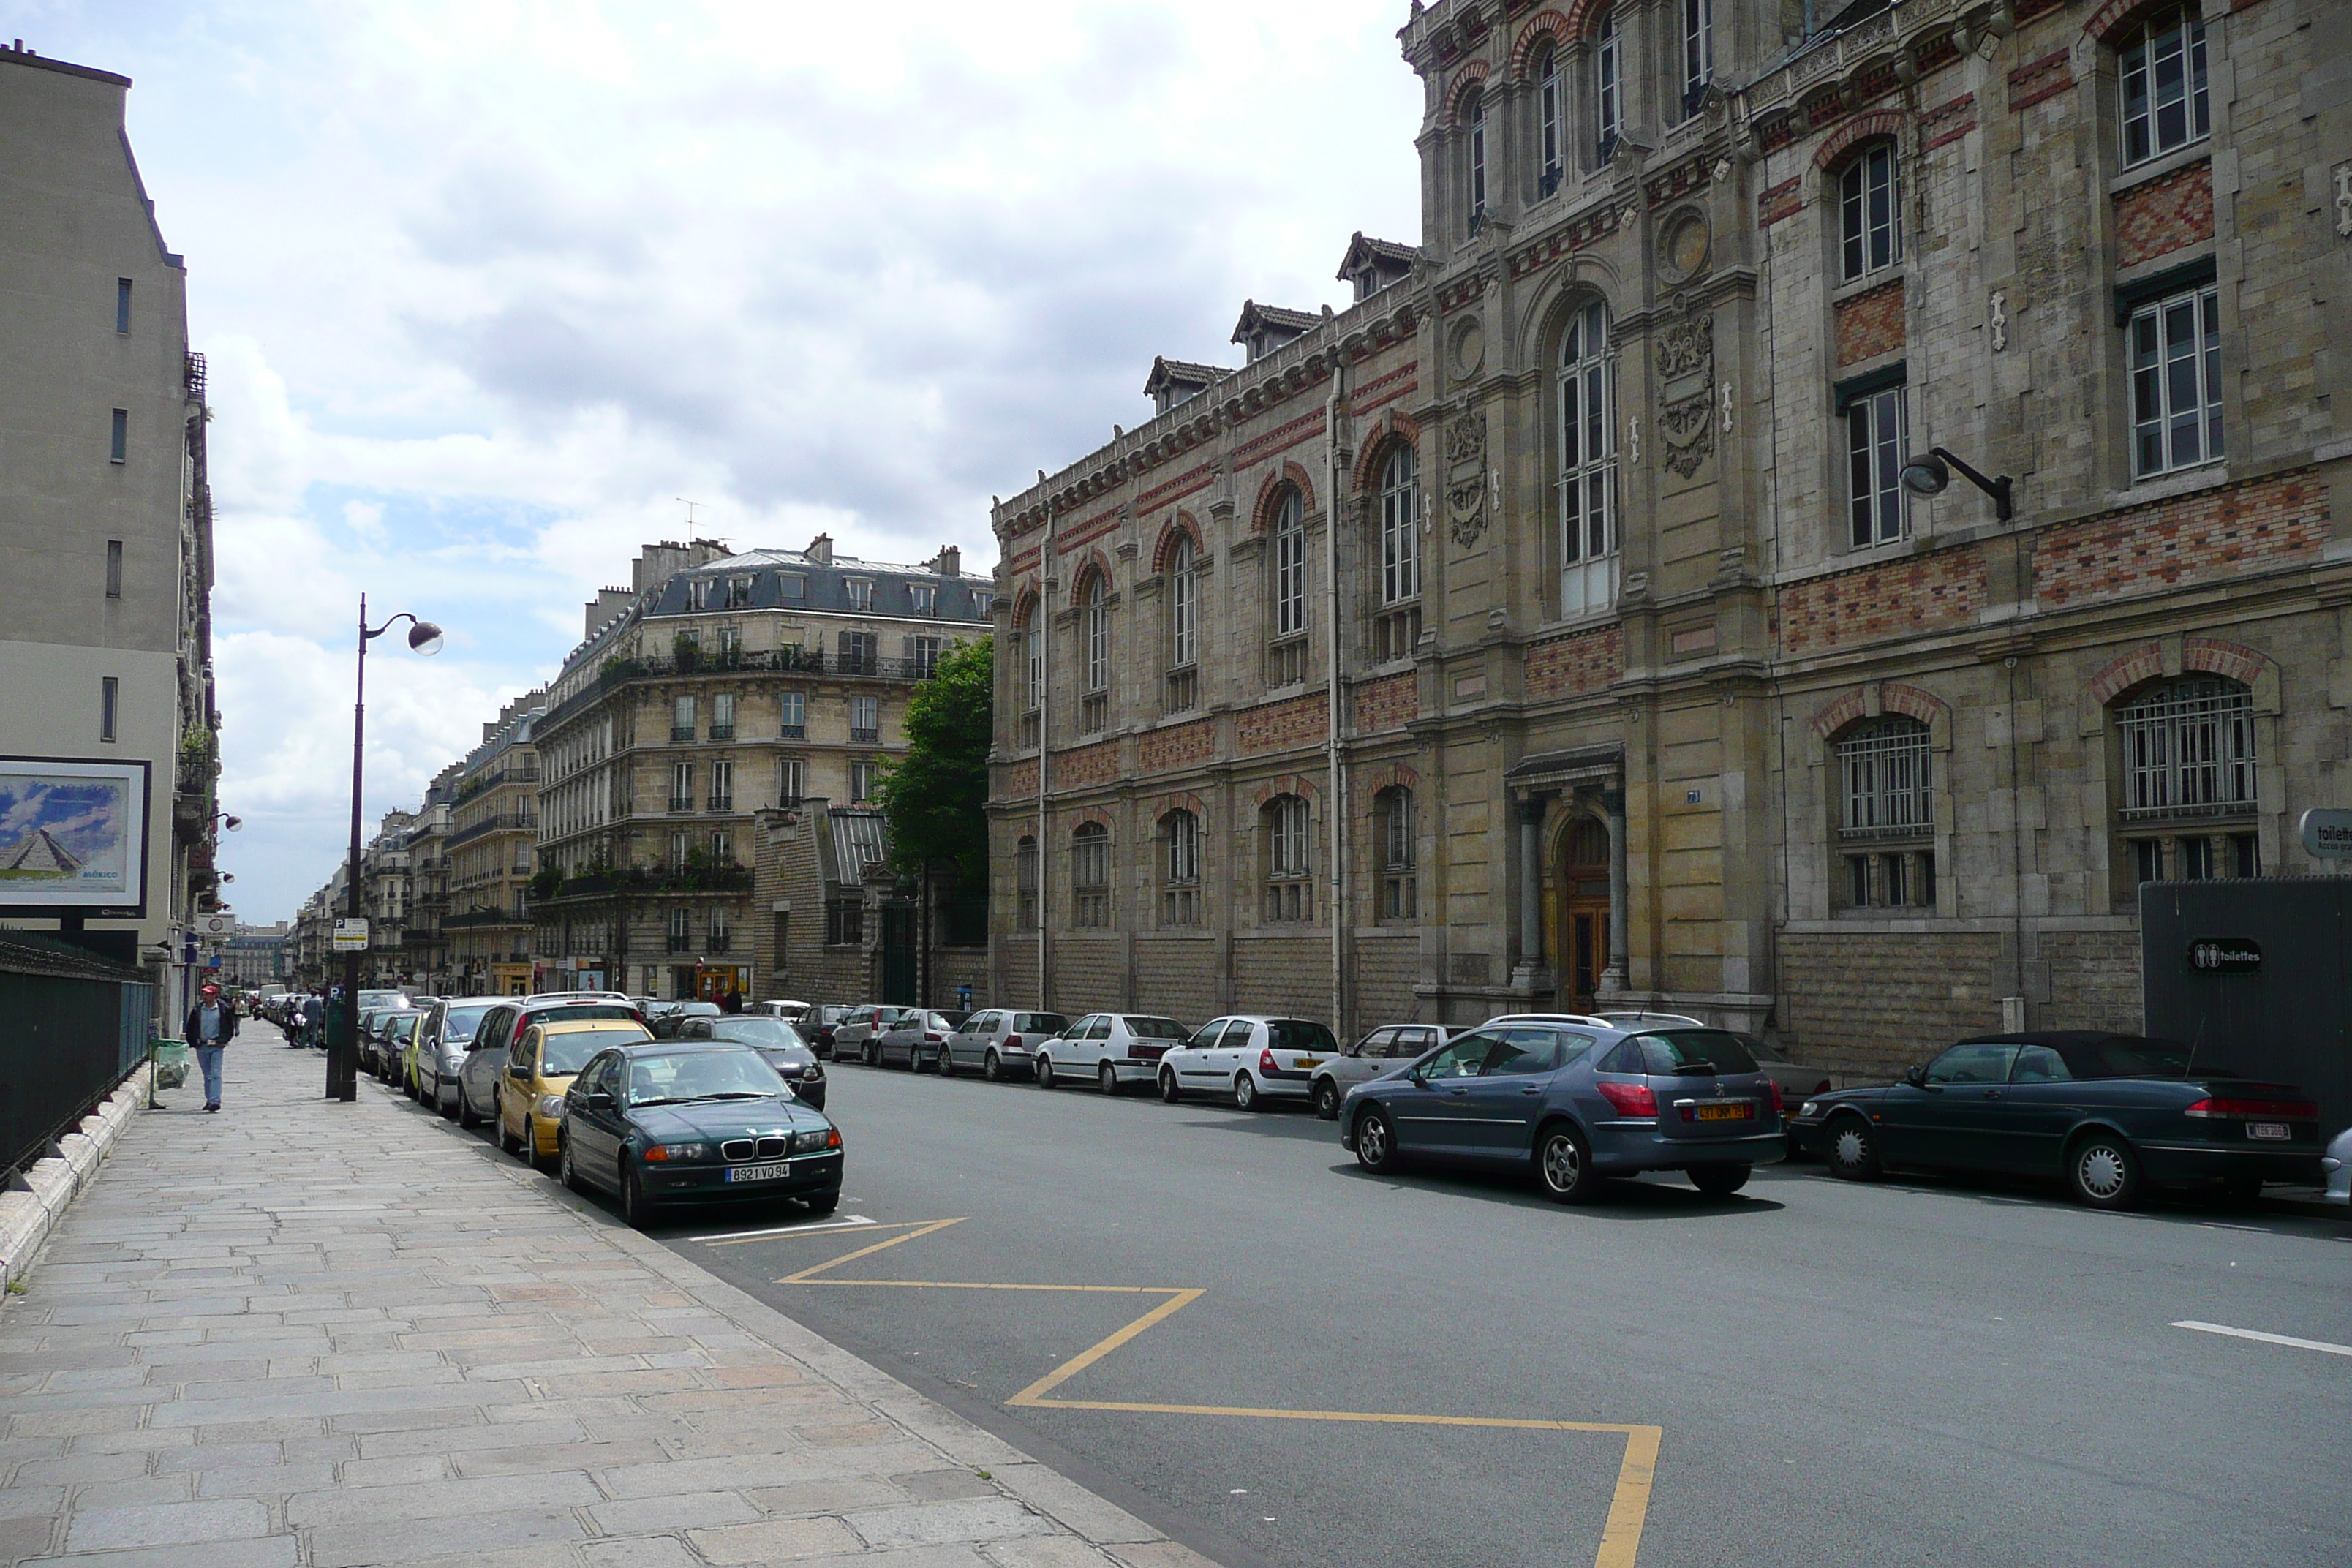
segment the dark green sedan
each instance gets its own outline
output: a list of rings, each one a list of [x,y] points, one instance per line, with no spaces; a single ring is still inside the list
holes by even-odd
[[[737,1043],[655,1041],[602,1050],[585,1064],[568,1089],[559,1141],[560,1176],[574,1191],[600,1188],[618,1194],[630,1224],[642,1227],[666,1207],[795,1198],[813,1214],[829,1214],[839,1203],[844,1152],[841,1133],[824,1115],[793,1098],[776,1071],[757,1050]]]
[[[2316,1181],[2320,1151],[2319,1107],[2292,1086],[2249,1080],[2206,1064],[2185,1044],[2145,1037],[2081,1030],[1984,1036],[1959,1042],[1895,1084],[1821,1094],[1806,1100],[1787,1124],[1801,1146],[1824,1159],[1834,1175],[1868,1180],[1888,1168],[2060,1177],[2081,1202],[2102,1208],[2132,1207],[2150,1186],[2210,1186],[2250,1200],[2265,1182]]]

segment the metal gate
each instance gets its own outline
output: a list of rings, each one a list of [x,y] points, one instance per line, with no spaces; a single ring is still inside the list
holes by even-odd
[[[11,1022],[0,1039],[0,1078],[8,1087],[0,1096],[0,1170],[13,1171],[48,1153],[54,1139],[71,1130],[145,1058],[155,990],[142,975],[36,936],[13,933],[0,942],[0,1015]]]
[[[917,1005],[917,945],[919,934],[917,910],[910,901],[894,900],[881,904],[882,926],[880,946],[881,1003],[903,1006]]]

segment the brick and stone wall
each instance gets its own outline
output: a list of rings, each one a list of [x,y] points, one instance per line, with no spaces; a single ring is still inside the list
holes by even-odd
[[[1260,704],[1242,711],[1236,721],[1238,750],[1245,755],[1321,743],[1326,734],[1327,701],[1321,695],[1310,695],[1285,700]]]
[[[1955,549],[1925,557],[1892,562],[1793,584],[1783,592],[1780,614],[1786,651],[1796,656],[1966,625],[1975,620],[1986,602],[1986,571],[1982,555],[1974,549]]]
[[[1834,309],[1835,363],[1841,366],[1901,351],[1906,343],[1905,289],[1899,279],[1838,302]]]
[[[2051,529],[2038,539],[2032,561],[2035,597],[2053,607],[2227,580],[2245,573],[2315,557],[2326,544],[2328,519],[2327,489],[2315,477],[2306,473],[2208,491]]]
[[[1623,627],[1615,625],[1530,644],[1525,655],[1524,689],[1529,698],[1571,696],[1603,689],[1622,676],[1624,666]]]
[[[1886,931],[1858,924],[1853,932],[1785,932],[1780,944],[1783,991],[1790,1004],[1783,1024],[1795,1058],[1848,1079],[1888,1079],[1968,1034],[1997,1030],[2001,1019],[1993,981],[2002,939],[1988,932]]]
[[[2214,231],[2214,205],[2210,161],[2197,163],[2132,187],[2115,197],[2116,266],[2126,268],[2212,238]]]
[[[1362,682],[1353,689],[1355,731],[1360,735],[1381,734],[1402,729],[1418,712],[1418,687],[1415,674],[1405,672]]]

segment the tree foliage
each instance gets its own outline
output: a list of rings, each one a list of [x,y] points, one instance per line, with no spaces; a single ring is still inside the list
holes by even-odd
[[[977,876],[985,868],[987,851],[987,760],[992,739],[993,644],[983,637],[941,657],[932,677],[913,689],[905,725],[908,745],[904,755],[886,769],[875,790],[888,820],[894,862],[903,870],[918,870],[927,862],[953,862],[961,873]]]

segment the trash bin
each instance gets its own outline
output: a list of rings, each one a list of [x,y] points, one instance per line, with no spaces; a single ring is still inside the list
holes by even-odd
[[[154,1054],[156,1087],[160,1089],[177,1088],[185,1082],[191,1069],[191,1055],[188,1046],[179,1039],[163,1039],[156,1043]]]

